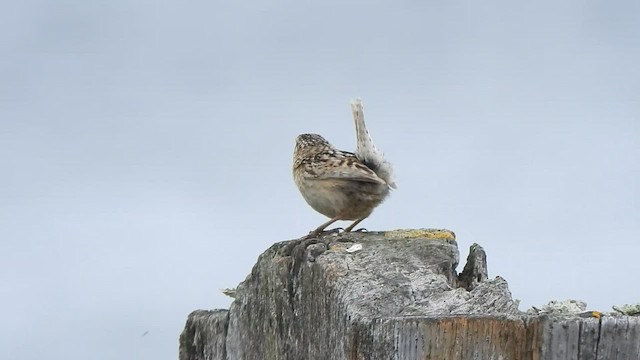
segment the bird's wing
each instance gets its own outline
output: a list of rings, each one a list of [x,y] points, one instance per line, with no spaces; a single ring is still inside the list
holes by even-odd
[[[324,178],[339,179],[377,183],[382,184],[386,184],[386,182],[378,176],[370,169],[364,165],[356,163],[352,166],[348,166],[333,168],[325,172]]]
[[[314,160],[305,163],[305,178],[317,180],[328,179],[360,181],[373,183],[386,184],[386,182],[382,179],[372,170],[362,163],[352,154],[344,152],[333,152],[317,155]]]

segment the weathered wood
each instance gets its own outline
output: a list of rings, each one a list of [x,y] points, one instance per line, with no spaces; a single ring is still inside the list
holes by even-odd
[[[486,254],[483,248],[477,244],[473,244],[470,249],[470,252],[467,258],[467,261],[463,270],[458,277],[460,286],[468,290],[472,290],[482,282],[488,279],[488,272],[486,260]]]
[[[226,346],[226,341],[229,316],[228,310],[215,310],[211,311],[201,310],[196,310],[189,315],[185,328],[180,336],[179,360],[194,360],[227,359]]]
[[[236,288],[235,299],[229,311],[198,311],[191,314],[180,340],[180,360],[221,359],[350,359],[532,359],[640,359],[640,318],[606,316],[601,318],[556,314],[528,315],[520,312],[511,297],[506,281],[499,277],[488,279],[485,253],[480,246],[473,244],[464,272],[459,277],[455,270],[459,254],[453,233],[445,230],[413,230],[381,233],[358,233],[330,235],[315,239],[277,243],[260,256],[250,275]]]
[[[600,326],[600,335],[598,339],[597,360],[607,360],[611,359],[615,360],[640,359],[640,318],[636,317],[606,317],[602,319]]]

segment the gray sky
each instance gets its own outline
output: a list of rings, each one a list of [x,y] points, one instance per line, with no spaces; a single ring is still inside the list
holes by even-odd
[[[258,255],[274,242],[299,237],[326,220],[305,204],[292,182],[290,167],[295,135],[315,131],[343,150],[355,150],[355,139],[349,104],[350,97],[363,97],[369,131],[395,167],[398,190],[361,225],[371,230],[429,227],[455,230],[463,259],[474,241],[487,249],[490,275],[506,277],[514,297],[522,300],[521,310],[553,299],[582,298],[594,309],[608,311],[611,305],[640,301],[640,287],[633,284],[640,271],[640,165],[640,3],[636,1],[441,2],[265,1],[4,1],[0,19],[0,241],[1,359],[176,359],[177,339],[190,310],[228,307],[230,300],[217,289],[234,286],[248,274]]]

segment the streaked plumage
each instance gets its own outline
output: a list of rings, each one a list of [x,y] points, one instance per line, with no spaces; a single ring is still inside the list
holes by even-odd
[[[357,101],[354,113],[357,135],[357,149],[356,154],[336,149],[319,134],[302,134],[297,137],[294,155],[293,172],[294,180],[306,202],[314,209],[331,219],[310,233],[310,236],[317,236],[328,226],[338,220],[355,220],[345,231],[351,231],[353,227],[370,215],[373,210],[388,196],[391,187],[396,187],[391,177],[392,171],[390,163],[384,159],[381,152],[375,148],[365,126],[361,102]]]

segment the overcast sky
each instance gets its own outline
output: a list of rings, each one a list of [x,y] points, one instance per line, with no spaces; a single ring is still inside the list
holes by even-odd
[[[0,23],[0,349],[1,359],[177,359],[178,337],[191,310],[229,307],[230,300],[217,289],[234,286],[246,277],[259,254],[275,242],[300,237],[327,220],[307,206],[292,181],[291,160],[295,136],[309,131],[321,134],[342,150],[356,149],[349,99],[362,96],[370,133],[395,167],[398,190],[361,225],[371,230],[432,227],[455,230],[463,261],[475,241],[487,250],[490,276],[504,276],[523,309],[555,299],[583,299],[594,309],[608,312],[613,305],[640,301],[640,261],[640,9],[639,1],[444,1],[160,1],[3,1]]]

